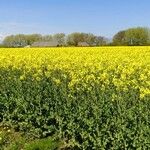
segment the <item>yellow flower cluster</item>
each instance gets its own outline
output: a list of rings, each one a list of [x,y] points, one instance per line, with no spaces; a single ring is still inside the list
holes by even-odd
[[[70,90],[81,90],[90,91],[97,87],[99,91],[104,91],[107,89],[111,89],[115,91],[112,94],[112,101],[119,95],[119,92],[123,91],[125,92],[131,89],[139,90],[139,95],[142,100],[145,96],[150,96],[150,47],[111,47],[79,48],[32,48],[28,49],[24,48],[12,49],[14,48],[6,49],[0,49],[0,69],[16,70],[20,70],[21,74],[19,78],[20,82],[25,81],[28,74],[32,75],[34,81],[39,82],[44,78],[53,78],[54,84],[60,86],[62,82],[67,82],[68,86]],[[7,74],[6,78],[11,78],[11,76]]]

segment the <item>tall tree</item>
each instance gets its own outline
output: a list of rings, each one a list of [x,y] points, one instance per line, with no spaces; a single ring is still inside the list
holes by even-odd
[[[96,36],[94,34],[88,33],[89,34],[84,33],[84,42],[86,42],[90,45],[88,46],[95,46],[96,44]]]
[[[113,40],[113,45],[126,45],[125,36],[126,31],[124,29],[123,31],[119,31],[118,33],[114,35]]]
[[[7,47],[23,47],[28,45],[27,41],[26,36],[22,34],[17,34],[19,35],[14,35],[8,36],[4,39],[3,44],[4,45]]]
[[[25,46],[33,44],[33,43],[41,40],[42,38],[43,37],[39,34],[23,35],[25,34],[18,34],[16,35],[12,35],[5,37],[5,39],[3,41],[3,45],[7,47],[25,47]]]
[[[101,36],[96,36],[96,41],[95,39],[96,46],[102,46],[106,45],[108,41],[105,37]]]
[[[31,45],[35,42],[43,40],[42,39],[42,35],[40,34],[29,34],[31,35],[26,35],[26,38],[28,45]]]
[[[76,33],[72,33],[67,36],[67,45],[74,46],[78,46],[79,41],[80,42],[84,42],[84,33],[74,32]]]
[[[58,42],[59,47],[60,46],[64,46],[65,44],[65,34],[63,33],[58,33],[54,35],[53,36],[53,40]]]
[[[125,33],[125,38],[127,45],[135,45],[139,46],[137,45],[141,46],[144,45],[148,45],[150,42],[150,36],[149,32],[150,33],[148,28],[138,27],[136,28],[132,28],[128,29]]]

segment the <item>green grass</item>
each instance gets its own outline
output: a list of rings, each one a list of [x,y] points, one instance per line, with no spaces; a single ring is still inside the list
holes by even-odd
[[[21,133],[16,132],[7,128],[2,129],[1,127],[0,132],[0,150],[54,150],[58,148],[59,144],[59,142],[54,141],[53,138],[36,139],[32,139],[27,137]]]

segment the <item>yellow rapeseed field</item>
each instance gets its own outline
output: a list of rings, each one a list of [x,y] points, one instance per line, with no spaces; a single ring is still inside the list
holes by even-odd
[[[140,90],[140,98],[142,99],[146,96],[150,96],[150,47],[112,47],[80,48],[76,48],[70,47],[72,48],[24,48],[12,49],[14,48],[6,49],[0,49],[0,69],[2,68],[9,69],[13,70],[18,69],[21,71],[20,80],[26,80],[26,75],[30,72],[32,72],[33,79],[39,81],[45,77],[49,78],[53,70],[60,70],[68,74],[70,78],[68,84],[69,88],[72,90],[76,89],[81,90],[85,89],[90,91],[96,84],[100,85],[101,89],[105,90],[107,86],[113,85],[116,89],[114,93],[112,93],[112,100],[119,96],[118,91],[126,91],[131,87]],[[59,77],[53,77],[54,82],[58,85],[62,82],[61,80],[67,77],[64,73],[64,78],[60,79]],[[10,73],[6,78],[13,78]],[[45,69],[43,73],[43,66]]]
[[[150,47],[85,47],[81,48],[77,47],[72,47],[68,48],[20,48],[0,49],[0,125],[13,127],[17,132],[21,131],[33,137],[44,138],[50,136],[54,136],[58,139],[63,142],[65,146],[71,149],[112,149],[150,149],[150,76]]]

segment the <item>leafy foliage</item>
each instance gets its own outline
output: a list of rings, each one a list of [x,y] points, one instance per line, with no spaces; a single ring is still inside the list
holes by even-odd
[[[23,131],[27,135],[42,138],[55,135],[64,142],[65,147],[72,149],[149,149],[150,147],[150,88],[150,47],[111,47],[113,48],[104,47],[102,48],[68,48],[34,49],[1,49],[0,52],[0,79],[0,120],[2,124],[11,126],[17,131]]]
[[[126,30],[122,31],[120,31],[116,34],[114,35],[113,40],[113,45],[121,45],[136,46],[146,46],[150,44],[150,29],[148,28],[140,27],[136,27],[138,28],[130,28]]]

